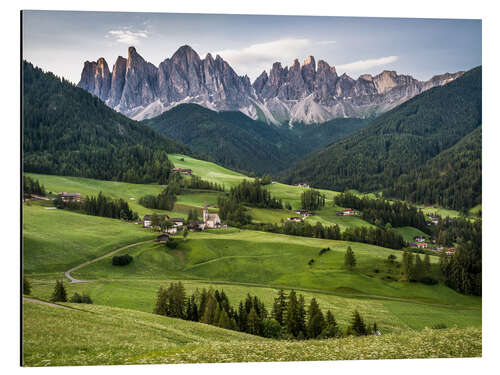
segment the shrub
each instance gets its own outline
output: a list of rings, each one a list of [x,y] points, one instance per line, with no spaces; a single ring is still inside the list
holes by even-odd
[[[112,265],[119,266],[123,266],[127,265],[132,262],[133,258],[131,255],[127,254],[124,255],[114,256],[113,255],[112,261]]]
[[[23,277],[23,294],[30,295],[31,293],[31,284],[27,278],[25,277]]]
[[[282,329],[279,323],[274,319],[264,319],[262,322],[262,335],[263,337],[279,339],[281,337]]]
[[[170,236],[166,243],[166,246],[171,249],[173,249],[177,248],[178,244],[177,240],[171,237]]]
[[[88,295],[84,293],[81,295],[75,292],[73,296],[70,298],[69,302],[74,303],[82,303],[91,304],[93,303],[89,295]]]

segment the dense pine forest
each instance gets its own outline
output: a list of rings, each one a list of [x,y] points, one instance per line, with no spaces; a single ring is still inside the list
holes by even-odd
[[[482,202],[482,163],[481,159],[482,143],[482,127],[480,126],[461,140],[455,145],[429,161],[423,166],[399,177],[394,184],[384,191],[384,195],[422,204],[437,205],[459,210],[469,209]]]
[[[112,110],[97,98],[67,81],[50,73],[46,73],[27,62],[23,62],[23,134],[24,170],[28,172],[74,176],[142,183],[166,183],[172,166],[167,157],[167,152],[179,152],[190,153],[187,148],[162,136],[149,128]]]
[[[408,101],[374,120],[360,131],[317,152],[292,166],[285,174],[285,181],[289,183],[306,182],[318,187],[341,191],[350,188],[366,191],[375,191],[390,188],[399,177],[405,174],[418,174],[415,170],[425,167],[425,163],[456,144],[463,138],[481,125],[481,90],[482,68],[478,67],[467,72],[461,77],[444,86],[431,89]],[[463,205],[470,207],[477,197],[477,193],[468,201],[458,197],[456,202],[443,201],[455,207]],[[468,165],[478,163],[472,160],[478,154],[473,152],[467,156],[470,164],[464,164],[455,163],[455,167],[469,169]],[[422,200],[420,196],[407,194],[409,199]],[[467,177],[467,180],[477,181],[477,177]],[[451,184],[451,180],[445,184],[444,189]],[[445,155],[443,160],[452,159]],[[404,185],[404,177],[399,183]],[[441,163],[437,161],[436,168]]]

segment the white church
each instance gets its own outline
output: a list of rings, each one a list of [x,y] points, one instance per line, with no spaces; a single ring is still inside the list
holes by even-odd
[[[205,228],[213,229],[216,228],[220,228],[221,226],[221,221],[218,214],[210,214],[208,210],[206,202],[204,203],[203,216],[203,221]]]

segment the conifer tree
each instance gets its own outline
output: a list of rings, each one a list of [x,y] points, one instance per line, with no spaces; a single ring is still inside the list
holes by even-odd
[[[288,296],[288,300],[285,321],[285,325],[287,333],[288,333],[294,337],[298,336],[300,329],[298,321],[299,321],[299,309],[298,302],[295,291],[293,289]]]
[[[299,295],[298,304],[298,326],[300,333],[298,334],[302,333],[302,335],[305,339],[307,337],[306,320],[306,311],[305,300],[304,296],[301,294]]]
[[[62,281],[58,280],[56,283],[51,299],[52,302],[66,302],[67,300],[67,295],[65,287]]]
[[[367,329],[365,324],[362,318],[357,310],[355,310],[351,321],[350,327],[352,331],[352,335],[353,334],[357,336],[367,335]]]
[[[246,332],[251,334],[258,335],[260,334],[260,319],[256,312],[254,308],[252,307],[248,315],[247,325],[247,329]]]
[[[160,287],[157,293],[157,298],[155,307],[153,313],[161,315],[168,316],[169,311],[168,310],[168,295],[167,290],[160,286]]]
[[[351,247],[349,246],[348,245],[344,258],[344,264],[347,269],[352,270],[355,266],[356,265],[356,261],[354,253]]]
[[[286,312],[287,305],[286,298],[287,298],[285,293],[283,289],[280,289],[278,293],[278,297],[275,298],[273,306],[272,315],[275,320],[282,326],[286,323],[285,322],[284,316]]]
[[[312,298],[308,309],[307,336],[309,338],[315,338],[319,336],[325,327],[325,320],[322,312],[315,298]]]
[[[205,309],[201,322],[208,324],[214,324],[215,320],[216,311],[218,306],[217,302],[214,296],[210,293],[208,297]]]
[[[325,325],[325,327],[321,333],[319,337],[320,338],[333,338],[341,336],[341,333],[337,323],[333,315],[329,309],[326,314]]]

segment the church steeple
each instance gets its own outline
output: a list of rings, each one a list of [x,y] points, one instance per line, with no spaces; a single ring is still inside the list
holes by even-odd
[[[206,223],[208,220],[208,210],[207,206],[206,201],[204,201],[203,216],[203,221]]]

